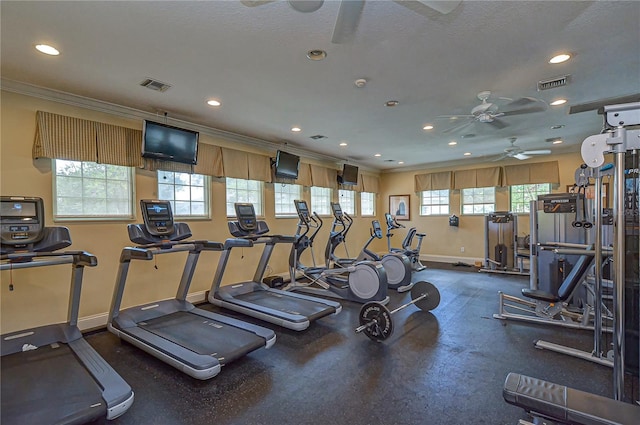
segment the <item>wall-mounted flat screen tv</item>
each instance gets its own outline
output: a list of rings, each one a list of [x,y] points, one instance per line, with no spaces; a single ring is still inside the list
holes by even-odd
[[[277,152],[275,164],[275,176],[279,178],[292,179],[297,179],[298,175],[299,165],[299,156],[282,151],[278,150]]]
[[[348,164],[344,164],[341,179],[342,179],[341,183],[344,185],[357,185],[359,168],[356,166]]]
[[[151,121],[144,120],[143,133],[142,155],[143,157],[190,164],[197,164],[197,157],[199,133],[195,131],[189,130]]]

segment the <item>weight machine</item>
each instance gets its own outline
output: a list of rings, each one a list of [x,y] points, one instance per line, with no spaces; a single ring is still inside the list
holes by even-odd
[[[503,398],[509,403],[524,408],[537,422],[549,419],[558,423],[573,424],[592,424],[637,423],[640,413],[640,407],[624,402],[625,373],[640,373],[639,342],[640,317],[639,222],[639,208],[638,201],[640,189],[638,163],[638,151],[640,147],[640,130],[627,128],[640,125],[640,102],[604,107],[606,133],[591,136],[585,139],[581,147],[582,158],[590,168],[600,168],[605,162],[604,154],[612,153],[614,157],[614,199],[613,214],[614,230],[613,253],[613,311],[614,315],[613,340],[613,400],[583,392],[545,381],[513,373],[508,375],[503,388]],[[597,223],[594,253],[596,263],[601,263],[603,256],[602,227]],[[599,184],[596,188],[596,209],[598,220],[603,217]],[[601,286],[602,275],[596,271],[596,289]],[[521,425],[530,422],[520,421]],[[627,399],[633,403],[638,401]]]
[[[525,275],[530,274],[524,268],[523,260],[525,256],[518,251],[517,230],[517,215],[510,212],[499,211],[490,213],[485,216],[485,264],[479,271],[484,272],[503,273]]]

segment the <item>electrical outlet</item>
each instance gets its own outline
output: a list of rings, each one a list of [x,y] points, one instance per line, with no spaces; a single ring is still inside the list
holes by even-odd
[[[460,252],[465,252],[465,248],[463,247],[461,247],[460,250]]]

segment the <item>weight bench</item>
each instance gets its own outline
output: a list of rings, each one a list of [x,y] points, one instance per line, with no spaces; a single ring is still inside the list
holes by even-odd
[[[552,324],[566,327],[593,330],[593,324],[590,323],[592,306],[587,305],[580,311],[571,311],[567,309],[566,304],[579,286],[585,279],[594,262],[594,255],[581,255],[576,263],[559,288],[556,295],[545,291],[523,288],[521,292],[528,300],[512,296],[499,292],[499,313],[494,314],[493,318],[518,320],[546,324]]]
[[[522,408],[535,418],[547,419],[560,424],[579,425],[632,425],[640,423],[640,407],[627,403],[592,394],[553,383],[515,373],[509,373],[506,378],[503,390],[503,398],[508,403]],[[532,424],[532,423],[520,420],[520,424]]]

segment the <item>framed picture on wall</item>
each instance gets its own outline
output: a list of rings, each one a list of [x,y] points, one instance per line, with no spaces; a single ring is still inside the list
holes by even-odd
[[[602,196],[603,208],[609,208],[609,183],[603,183]],[[595,199],[595,185],[591,184],[585,188],[586,199]],[[577,193],[578,189],[575,185],[566,185],[566,193]]]
[[[410,195],[389,195],[389,213],[393,215],[398,220],[410,220]]]

